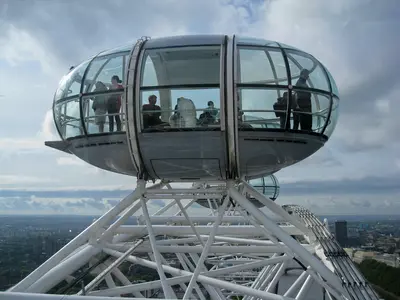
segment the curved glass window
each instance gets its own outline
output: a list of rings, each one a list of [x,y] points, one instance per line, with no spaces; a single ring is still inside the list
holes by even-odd
[[[60,82],[57,90],[55,96],[54,101],[57,101],[61,99],[74,96],[79,94],[83,75],[90,61],[91,60],[87,60],[76,67],[63,77]]]
[[[147,74],[142,77],[141,86],[146,87],[180,85],[212,85],[219,84],[220,80],[220,46],[205,46],[203,47],[183,47],[160,49],[152,49],[145,52],[142,69],[142,74]],[[153,73],[153,75],[146,75]]]
[[[153,131],[173,129],[198,129],[202,130],[219,128],[220,90],[221,63],[220,46],[202,46],[200,47],[182,47],[162,49],[149,49],[144,54],[142,68],[140,102],[142,130],[147,131]]]
[[[114,48],[101,53],[100,54],[99,56],[105,56],[113,54],[118,54],[116,53],[124,52],[129,54],[132,50],[134,46],[133,44],[128,44],[130,45],[125,45],[120,47]]]
[[[339,99],[335,97],[332,97],[332,110],[331,114],[330,119],[326,128],[324,134],[329,137],[331,136],[336,126],[338,120],[339,114]]]
[[[266,196],[272,200],[278,199],[277,198],[279,194],[279,184],[275,176],[273,175],[269,175],[271,176],[267,176],[249,180],[249,184],[253,187],[260,193]]]
[[[183,88],[176,89],[167,89],[147,90],[141,91],[142,111],[142,125],[143,131],[161,131],[171,129],[181,129],[185,128],[198,129],[206,129],[211,130],[220,128],[220,105],[220,88],[195,88],[191,89]]]
[[[301,51],[297,48],[292,46],[279,42],[279,45],[283,48],[295,50]]]
[[[338,97],[339,97],[339,92],[335,81],[329,70],[325,67],[325,69],[328,75],[331,85],[332,89],[332,93]]]
[[[83,135],[84,133],[81,123],[80,114],[79,97],[74,98],[59,102],[54,105],[54,112],[55,122],[58,129],[63,139],[67,139],[72,137],[79,136]]]
[[[273,41],[266,40],[257,38],[245,37],[241,37],[237,36],[236,35],[235,40],[238,45],[242,44],[245,45],[265,46],[275,47],[279,47],[278,46],[277,42]]]
[[[95,94],[82,97],[83,116],[87,132],[89,134],[108,133],[125,131],[124,123],[125,119],[124,107],[122,104],[124,95],[123,91],[117,91],[116,93],[108,92],[101,94]]]
[[[239,72],[239,79],[241,84],[262,84],[283,85],[287,85],[287,74],[283,56],[280,49],[266,48],[257,48],[239,48],[239,55],[240,61],[238,70]]]
[[[290,129],[295,130],[307,131],[311,132],[322,133],[326,123],[329,112],[330,102],[330,97],[326,95],[297,89],[293,89],[293,104],[291,108],[290,123]]]
[[[119,53],[105,56],[100,56],[94,59],[90,65],[87,73],[84,80],[85,84],[83,91],[85,93],[91,93],[96,91],[96,82],[102,82],[108,89],[112,88],[112,77],[117,76],[121,84],[124,79],[125,70],[126,62],[126,58],[129,52],[123,52]]]
[[[239,129],[253,129],[257,128],[262,129],[284,129],[286,119],[288,104],[287,98],[288,94],[288,89],[258,88],[241,88],[238,90],[239,94]],[[285,97],[286,101],[283,100]]]
[[[285,52],[287,56],[291,73],[292,84],[293,86],[306,87],[318,89],[325,91],[330,92],[328,80],[326,75],[319,62],[314,58],[310,55],[296,51],[286,49]]]

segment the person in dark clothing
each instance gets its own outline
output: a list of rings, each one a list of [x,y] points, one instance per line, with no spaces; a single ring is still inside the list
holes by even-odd
[[[278,98],[278,101],[274,103],[273,107],[275,111],[275,115],[280,118],[280,128],[283,129],[285,128],[286,116],[287,115],[286,111],[288,104],[289,100],[289,96],[288,92],[284,92],[282,96]],[[300,119],[298,114],[295,112],[298,110],[298,106],[296,100],[296,96],[295,98],[292,92],[292,97],[290,105],[290,107],[293,112],[293,122],[298,124]]]
[[[104,132],[104,127],[106,118],[107,106],[107,97],[104,95],[98,95],[93,98],[92,108],[95,114],[95,124],[98,125],[99,134]],[[94,92],[98,93],[107,91],[107,88],[103,82],[99,81],[95,83],[95,88]]]
[[[117,94],[116,94],[109,96],[108,103],[108,108],[107,106],[108,111],[109,127],[109,131],[112,132],[114,131],[114,118],[117,127],[117,131],[121,131],[122,130],[121,121],[120,114],[119,116],[121,105],[121,95]],[[112,85],[110,89],[113,90],[123,89],[123,87],[121,83],[121,81],[117,75],[113,75],[111,81]]]
[[[275,114],[280,120],[280,128],[283,129],[285,128],[286,114],[287,105],[288,101],[288,93],[286,92],[284,92],[282,97],[279,97],[277,101],[277,102],[274,103],[273,108],[275,110]]]
[[[208,106],[204,111],[199,117],[199,121],[201,125],[205,125],[212,124],[216,122],[216,118],[218,113],[218,111],[214,106],[214,102],[209,100],[207,104]]]
[[[300,117],[294,119],[293,129],[298,130],[299,124],[300,123],[301,130],[312,131],[312,114],[311,93],[307,91],[296,91],[296,97],[298,108],[298,110],[303,113],[297,114]],[[307,80],[308,80],[310,72],[306,69],[303,69],[300,74],[300,77],[296,83],[296,87],[308,88]],[[294,111],[294,115],[296,114]]]
[[[160,124],[162,123],[161,118],[161,107],[157,105],[156,104],[157,100],[157,96],[153,95],[152,95],[148,97],[149,104],[145,104],[142,106],[143,118],[143,124],[144,128],[147,128],[151,126],[155,126]]]

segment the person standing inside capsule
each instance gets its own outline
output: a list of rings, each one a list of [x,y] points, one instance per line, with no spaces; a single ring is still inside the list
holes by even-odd
[[[108,102],[108,111],[109,127],[109,131],[112,132],[114,131],[114,118],[117,128],[117,132],[121,131],[121,119],[119,113],[120,113],[121,103],[121,95],[119,94],[114,94],[109,97]],[[113,90],[122,90],[123,86],[121,85],[121,81],[117,75],[113,75],[115,76],[112,76],[111,81],[112,85],[110,89]]]
[[[92,109],[94,110],[95,116],[95,124],[98,125],[99,133],[103,133],[104,131],[104,126],[106,118],[107,108],[108,104],[107,97],[106,95],[96,95],[93,100]],[[96,82],[94,93],[99,93],[104,92],[108,90],[106,86],[103,82],[100,81]]]
[[[296,98],[298,109],[295,109],[300,111],[299,117],[294,118],[294,125],[293,129],[297,130],[300,122],[301,130],[312,131],[312,114],[311,93],[307,91],[296,91]],[[295,87],[309,88],[307,81],[309,77],[310,71],[306,69],[301,69],[300,77],[296,83]]]

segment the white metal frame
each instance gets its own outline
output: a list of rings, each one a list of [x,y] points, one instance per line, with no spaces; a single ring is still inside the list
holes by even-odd
[[[293,215],[288,214],[282,207],[265,197],[245,182],[224,181],[211,183],[196,182],[190,188],[182,188],[182,184],[161,182],[148,188],[143,180],[138,180],[137,189],[91,225],[57,253],[19,283],[6,292],[0,294],[0,299],[38,299],[38,293],[45,293],[64,280],[70,281],[75,271],[99,260],[99,253],[108,255],[106,261],[91,271],[97,276],[89,282],[83,282],[81,291],[70,299],[91,299],[95,297],[117,297],[128,294],[138,298],[150,297],[153,290],[161,294],[167,299],[232,299],[239,294],[247,300],[260,299],[306,299],[312,283],[321,286],[329,299],[351,299],[342,285],[341,279],[330,269],[331,265],[322,254],[318,253],[319,245],[315,236],[306,225]],[[124,261],[156,270],[160,279],[149,282],[131,282],[128,274],[123,274],[119,268]],[[299,277],[284,290],[278,288],[279,282],[285,279],[286,273],[295,269]],[[216,204],[217,209],[198,208],[194,201],[205,198]],[[151,215],[152,203],[155,199],[164,201],[165,205]],[[266,205],[260,210],[246,198],[246,193]],[[138,216],[138,225],[124,225],[125,221],[134,214]],[[55,295],[47,295],[48,299],[60,299]],[[103,281],[108,287],[98,288]],[[301,244],[294,237],[301,239]]]

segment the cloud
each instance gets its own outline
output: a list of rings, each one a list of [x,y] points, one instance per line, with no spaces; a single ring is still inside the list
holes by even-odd
[[[41,126],[41,130],[39,131],[38,136],[39,137],[45,141],[59,140],[59,137],[54,121],[52,109],[49,109],[46,113]]]
[[[0,36],[0,59],[4,60],[13,66],[23,63],[30,62],[39,62],[42,69],[45,73],[53,74],[55,65],[58,64],[57,59],[50,53],[48,53],[42,43],[31,33],[23,29],[18,28],[11,24],[3,24],[2,29],[3,35]],[[3,12],[5,15],[7,12]]]
[[[44,178],[34,177],[19,175],[18,176],[14,175],[0,175],[0,187],[5,185],[14,184],[21,184],[32,183],[36,184],[46,182],[50,182],[54,181],[53,179],[49,178]]]
[[[61,157],[57,158],[57,164],[63,166],[87,166],[87,164],[83,161],[76,157],[71,155],[72,156],[66,157]]]

